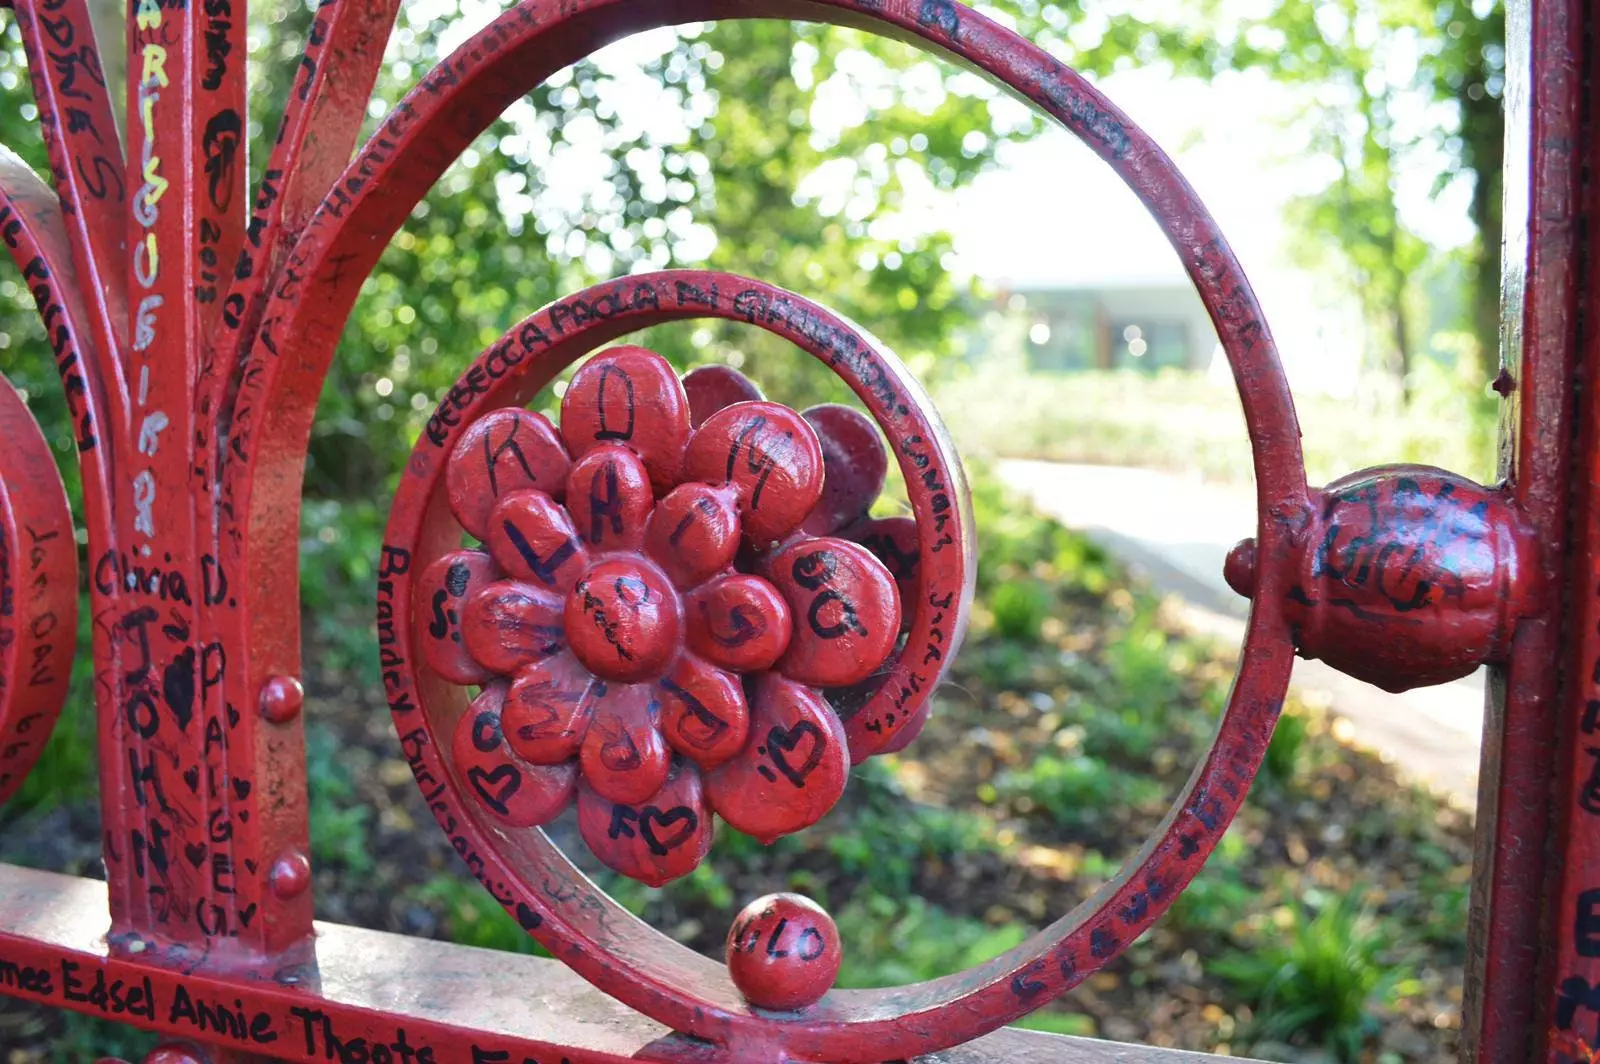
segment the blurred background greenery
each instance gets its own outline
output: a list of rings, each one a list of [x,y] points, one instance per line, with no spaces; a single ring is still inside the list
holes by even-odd
[[[321,915],[504,949],[530,945],[453,865],[395,763],[373,683],[372,575],[391,488],[433,405],[477,351],[537,306],[605,276],[676,265],[742,271],[814,298],[872,330],[926,382],[974,468],[983,556],[973,635],[936,713],[950,745],[980,749],[971,770],[940,769],[939,743],[924,742],[859,774],[842,809],[807,837],[764,849],[726,831],[709,865],[665,893],[610,883],[626,901],[687,941],[714,952],[730,911],[763,885],[808,888],[841,914],[852,986],[924,978],[996,953],[1103,882],[1154,823],[1213,729],[1228,681],[1227,654],[1182,632],[1157,601],[1087,541],[1005,497],[985,471],[992,457],[1027,457],[1188,470],[1219,480],[1249,480],[1248,448],[1226,365],[1170,250],[1097,164],[977,76],[860,32],[768,21],[686,26],[621,43],[531,92],[482,135],[418,208],[364,287],[322,399],[307,465],[302,548],[313,814]],[[1381,460],[1419,459],[1490,477],[1499,267],[1504,18],[1493,0],[1005,0],[978,6],[1095,78],[1173,151],[1234,240],[1275,324],[1296,394],[1314,481]],[[1160,932],[1034,1024],[1061,1030],[1307,1060],[1452,1060],[1459,1013],[1468,821],[1347,744],[1318,711],[1292,705],[1248,812]],[[93,723],[83,682],[36,774],[0,817],[4,858],[94,873]],[[848,398],[820,367],[751,329],[720,322],[661,329],[641,339],[681,365],[731,362],[795,406]],[[408,0],[372,105],[370,127],[436,61],[502,8],[480,0]],[[25,391],[77,494],[70,434],[28,296],[14,274],[0,281],[0,371]],[[259,0],[251,10],[252,166],[259,172],[311,13],[306,3]],[[8,19],[0,46],[0,138],[44,170],[16,25]],[[108,1031],[30,1015],[17,1022],[67,1060],[112,1048]]]

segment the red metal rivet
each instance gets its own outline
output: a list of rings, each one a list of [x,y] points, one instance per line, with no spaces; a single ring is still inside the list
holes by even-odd
[[[841,965],[842,947],[834,920],[811,899],[789,893],[767,895],[750,903],[736,918],[726,943],[727,961],[731,978],[749,1003],[759,1008],[787,1011],[804,1008],[818,1001],[833,985]]]
[[[311,878],[311,865],[306,855],[298,850],[291,850],[278,858],[271,867],[268,879],[270,888],[278,898],[286,900],[296,897],[305,891],[310,884]]]
[[[1249,598],[1253,596],[1255,586],[1256,546],[1253,537],[1238,542],[1227,554],[1224,565],[1224,577],[1230,588],[1243,597]]]
[[[284,724],[294,720],[304,705],[304,689],[299,680],[293,677],[278,675],[269,678],[262,687],[259,705],[261,715],[271,723]]]

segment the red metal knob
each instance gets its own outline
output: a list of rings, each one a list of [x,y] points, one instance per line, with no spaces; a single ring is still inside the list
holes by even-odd
[[[785,1012],[814,1005],[833,985],[842,963],[842,947],[833,918],[808,898],[790,893],[766,895],[748,904],[737,917],[729,933],[726,948],[728,968],[734,982],[751,1006]]]
[[[1312,511],[1283,558],[1259,560],[1253,539],[1241,542],[1228,554],[1224,578],[1240,595],[1253,596],[1260,564],[1287,566],[1283,612],[1295,631],[1297,651],[1392,692],[1451,681],[1504,654],[1519,619],[1529,611],[1533,594],[1532,541],[1512,503],[1500,493],[1431,466],[1396,465],[1353,473],[1314,493]]]
[[[269,871],[268,879],[270,888],[277,897],[286,899],[295,897],[303,893],[311,884],[312,869],[308,857],[298,850],[289,850],[275,860]]]
[[[272,676],[265,682],[261,690],[259,708],[264,719],[276,724],[288,723],[298,715],[304,704],[304,689],[299,680],[293,676]]]

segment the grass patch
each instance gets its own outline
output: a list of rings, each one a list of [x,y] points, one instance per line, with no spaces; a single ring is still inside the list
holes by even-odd
[[[936,386],[935,400],[964,456],[982,455],[1196,471],[1215,479],[1245,483],[1251,476],[1250,451],[1237,392],[1229,381],[1174,370],[1155,375],[1113,371],[1064,374],[1028,373],[1011,367],[985,366]],[[1494,454],[1494,402],[1462,380],[1440,378],[1418,387],[1411,409],[1302,391],[1294,396],[1308,472],[1313,483],[1322,483],[1355,469],[1386,462],[1411,461],[1438,465],[1492,483]],[[1422,371],[1437,374],[1445,371],[1429,364]]]

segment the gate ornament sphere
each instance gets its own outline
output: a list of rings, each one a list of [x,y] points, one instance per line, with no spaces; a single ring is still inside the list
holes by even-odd
[[[56,969],[135,985],[151,1029],[192,1037],[153,1001],[194,988],[237,1005],[226,1048],[332,1060],[332,1045],[440,1045],[440,1059],[504,1060],[553,1050],[530,1034],[488,1054],[408,993],[347,1001],[348,969],[323,986],[318,954],[342,929],[313,930],[300,667],[299,510],[312,418],[347,317],[382,251],[444,171],[507,107],[555,73],[621,36],[688,21],[795,17],[903,39],[986,76],[1081,138],[1151,210],[1212,318],[1240,395],[1257,480],[1257,534],[1229,559],[1228,581],[1253,600],[1238,675],[1212,745],[1153,837],[1087,902],[992,961],[910,987],[832,990],[844,949],[826,912],[793,894],[752,900],[731,924],[723,964],[702,957],[637,920],[583,876],[540,827],[575,804],[579,838],[608,866],[651,885],[684,875],[706,857],[717,818],[766,841],[812,825],[835,805],[855,764],[913,741],[962,639],[974,584],[973,526],[960,464],[929,400],[901,363],[863,330],[803,296],[730,273],[683,270],[616,278],[538,309],[481,353],[440,401],[401,473],[377,567],[377,652],[400,747],[435,818],[484,889],[573,972],[676,1035],[628,1056],[854,1064],[907,1058],[973,1040],[1063,994],[1127,949],[1192,881],[1245,799],[1278,717],[1296,647],[1392,687],[1445,678],[1509,654],[1524,617],[1547,607],[1523,501],[1433,469],[1380,468],[1308,491],[1290,394],[1263,314],[1226,240],[1168,156],[1093,86],[1038,47],[955,0],[519,0],[426,75],[351,158],[398,0],[324,0],[315,18],[259,188],[247,190],[244,4],[129,4],[129,99],[113,103],[84,0],[0,0],[13,11],[28,57],[53,188],[9,150],[0,150],[0,231],[46,323],[83,473],[110,930],[67,948],[63,921],[6,930],[51,905],[37,879],[0,896],[2,942],[39,962],[0,989],[84,1008],[49,988]],[[76,616],[76,537],[49,451],[14,389],[0,388],[0,800],[20,787],[66,694]],[[710,316],[771,333],[834,372],[859,405],[788,410],[728,366],[678,375],[654,352],[613,343],[647,328]],[[556,423],[526,408],[575,365]],[[893,461],[910,513],[873,511]],[[614,1060],[611,1043],[555,1047],[578,1061]],[[123,152],[116,111],[131,116]]]

